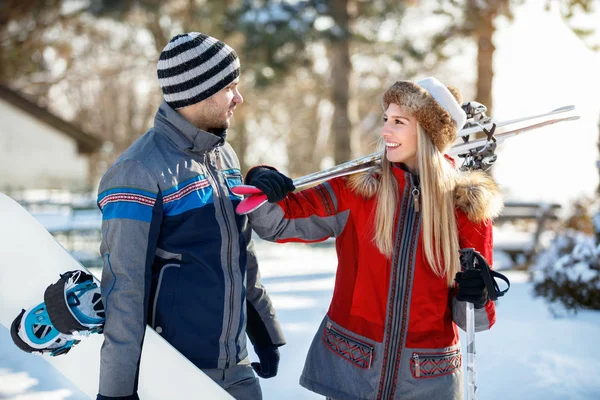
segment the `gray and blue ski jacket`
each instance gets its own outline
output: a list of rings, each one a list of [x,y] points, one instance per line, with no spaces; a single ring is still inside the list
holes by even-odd
[[[247,218],[236,214],[234,210],[241,198],[232,193],[231,188],[242,183],[239,161],[230,145],[225,142],[225,132],[220,136],[200,130],[189,123],[163,101],[155,117],[154,126],[121,155],[106,173],[100,183],[98,203],[103,215],[101,253],[104,260],[101,287],[106,313],[100,372],[100,394],[107,396],[127,396],[136,392],[140,358],[146,323],[152,327],[199,368],[227,368],[247,357],[246,330],[254,345],[283,345],[285,341],[270,300],[261,283]]]

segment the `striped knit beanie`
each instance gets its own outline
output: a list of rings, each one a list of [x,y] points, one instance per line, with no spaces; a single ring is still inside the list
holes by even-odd
[[[210,97],[229,85],[240,75],[240,65],[238,57],[234,50],[223,42],[210,36],[197,32],[191,32],[173,37],[161,52],[157,67],[159,84],[163,92],[165,100],[174,110],[195,104]]]

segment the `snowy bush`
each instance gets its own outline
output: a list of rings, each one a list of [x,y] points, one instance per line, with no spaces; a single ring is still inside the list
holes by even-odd
[[[549,247],[539,254],[531,270],[533,277],[535,294],[546,298],[552,303],[560,303],[568,310],[575,311],[581,308],[586,308],[600,310],[600,246],[596,242],[596,237],[577,231],[569,230],[564,233],[560,234],[550,243]]]

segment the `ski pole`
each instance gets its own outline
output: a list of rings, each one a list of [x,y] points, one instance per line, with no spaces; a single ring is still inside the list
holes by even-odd
[[[510,282],[507,277],[498,272],[491,270],[485,258],[478,252],[472,248],[459,249],[461,267],[465,270],[476,269],[480,270],[488,293],[488,297],[489,301],[495,301],[509,290],[510,286]],[[474,304],[466,301],[467,361],[467,381],[468,385],[467,396],[467,400],[477,400],[476,367],[475,332],[475,325]],[[506,289],[500,290],[499,286],[495,279],[496,278],[503,280],[507,285]]]
[[[475,333],[474,304],[467,302],[466,307],[467,333],[467,362],[468,384],[468,391],[467,400],[477,400],[476,367]]]
[[[475,325],[474,304],[470,302],[466,302],[466,311],[467,355],[467,400],[477,400],[476,367],[475,331]],[[465,271],[471,269],[475,269],[473,249],[462,249],[460,252],[461,264]]]

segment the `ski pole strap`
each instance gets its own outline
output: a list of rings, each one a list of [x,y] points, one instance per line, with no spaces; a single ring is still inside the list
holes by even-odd
[[[495,300],[499,297],[502,297],[510,288],[510,282],[506,276],[498,272],[493,270],[489,270],[490,278],[489,278],[493,283],[495,291],[496,297],[496,298],[491,300]],[[501,291],[496,280],[493,278],[497,278],[502,280],[507,283],[507,288]],[[488,286],[486,282],[486,286]],[[489,288],[488,291],[489,293]]]
[[[461,267],[465,270],[472,269],[477,269],[481,271],[484,282],[488,292],[488,296],[490,300],[494,301],[503,296],[510,289],[510,282],[506,276],[496,271],[491,270],[487,262],[483,256],[473,248],[467,248],[459,250]],[[498,278],[507,283],[507,288],[501,291],[495,278]]]

